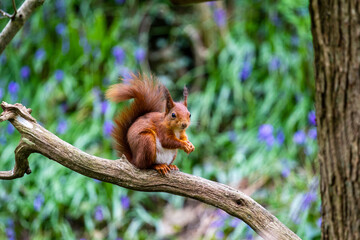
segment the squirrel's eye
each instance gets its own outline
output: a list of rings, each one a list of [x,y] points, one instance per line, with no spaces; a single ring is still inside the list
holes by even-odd
[[[174,113],[172,113],[172,118],[175,118],[176,116],[176,114]]]
[[[191,118],[191,114],[190,112],[189,118]]]

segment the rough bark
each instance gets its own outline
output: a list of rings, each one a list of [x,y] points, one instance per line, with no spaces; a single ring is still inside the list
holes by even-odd
[[[319,156],[321,180],[320,188],[322,201],[322,239],[360,239],[360,151],[360,56],[360,2],[356,0],[339,0],[335,1],[323,0],[310,0],[310,6],[313,40],[315,55],[316,101],[316,113],[318,128]]]
[[[274,216],[248,196],[238,190],[222,184],[180,172],[173,172],[166,176],[162,176],[153,170],[139,170],[132,166],[126,159],[110,160],[92,156],[63,141],[53,134],[38,124],[34,118],[30,115],[31,111],[20,104],[13,105],[2,102],[1,106],[4,111],[0,116],[0,122],[8,120],[21,134],[21,139],[19,144],[15,151],[15,165],[13,170],[9,171],[0,171],[0,179],[4,179],[9,180],[22,177],[25,173],[30,174],[31,172],[27,158],[32,153],[39,153],[53,160],[70,169],[86,176],[127,188],[140,191],[166,192],[195,199],[222,209],[228,213],[244,221],[265,239],[300,239]]]

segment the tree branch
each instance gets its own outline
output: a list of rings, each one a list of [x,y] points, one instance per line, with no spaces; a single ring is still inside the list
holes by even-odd
[[[166,176],[162,176],[153,170],[140,170],[134,167],[124,158],[116,160],[109,160],[93,156],[86,153],[65,142],[38,124],[36,120],[30,115],[31,110],[20,104],[16,104],[12,105],[2,101],[1,106],[4,110],[0,117],[0,122],[9,120],[22,136],[19,144],[15,151],[15,165],[13,170],[9,171],[0,171],[0,179],[6,179],[8,180],[21,177],[26,173],[31,173],[27,159],[30,154],[35,152],[43,155],[74,171],[86,176],[127,188],[140,191],[157,192],[165,192],[195,199],[222,209],[231,215],[243,220],[261,236],[265,239],[300,239],[274,216],[248,196],[241,192],[228,186],[184,173],[180,172],[173,172]]]
[[[10,14],[9,14],[6,12],[0,9],[0,13],[2,16],[0,19],[3,18],[11,18],[14,16]]]
[[[26,0],[16,12],[16,7],[14,1],[13,2],[14,11],[15,11],[13,15],[11,15],[11,19],[5,27],[0,34],[0,54],[2,53],[5,48],[10,42],[14,37],[16,34],[35,10],[38,7],[43,4],[45,0]],[[4,11],[3,14],[5,13]]]

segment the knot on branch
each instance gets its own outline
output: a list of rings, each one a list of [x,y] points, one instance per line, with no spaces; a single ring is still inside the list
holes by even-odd
[[[1,104],[3,111],[0,116],[0,122],[4,121],[11,120],[15,119],[17,115],[21,116],[23,118],[31,122],[36,123],[36,120],[30,115],[32,111],[32,109],[26,107],[19,103],[11,104],[9,104],[3,101]]]
[[[242,198],[238,198],[240,199],[236,199],[235,202],[238,206],[242,207],[246,206],[246,203],[244,199]]]

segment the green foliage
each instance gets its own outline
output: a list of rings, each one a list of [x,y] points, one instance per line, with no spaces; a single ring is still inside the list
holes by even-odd
[[[126,78],[129,72],[151,71],[168,86],[175,99],[181,99],[181,88],[186,84],[191,89],[188,101],[193,123],[187,133],[197,149],[188,156],[181,152],[175,162],[182,171],[248,190],[253,198],[273,213],[303,239],[319,239],[320,200],[317,190],[318,184],[316,154],[317,146],[312,116],[314,105],[313,57],[309,15],[306,0],[256,1],[242,0],[230,1],[225,5],[217,3],[186,7],[173,7],[166,1],[70,1],[57,0],[46,2],[31,18],[0,57],[0,99],[9,103],[20,102],[33,109],[33,116],[47,128],[64,140],[91,154],[112,159],[116,157],[109,134],[112,119],[123,105],[108,104],[103,97],[108,85],[118,82],[118,76]],[[10,237],[37,239],[154,239],[160,239],[160,223],[167,205],[180,209],[188,204],[183,198],[162,193],[147,193],[131,191],[84,177],[34,153],[29,159],[33,174],[17,180],[0,182],[0,238]],[[217,216],[216,224],[210,226],[214,231],[214,238],[251,239],[255,233],[244,224],[221,212],[215,212]],[[20,136],[8,123],[2,123],[0,130],[0,170],[12,169],[14,159],[13,153]],[[11,6],[4,3],[4,9],[11,12]],[[7,20],[0,20],[0,28],[4,27]],[[185,230],[175,226],[170,226],[180,232]]]

